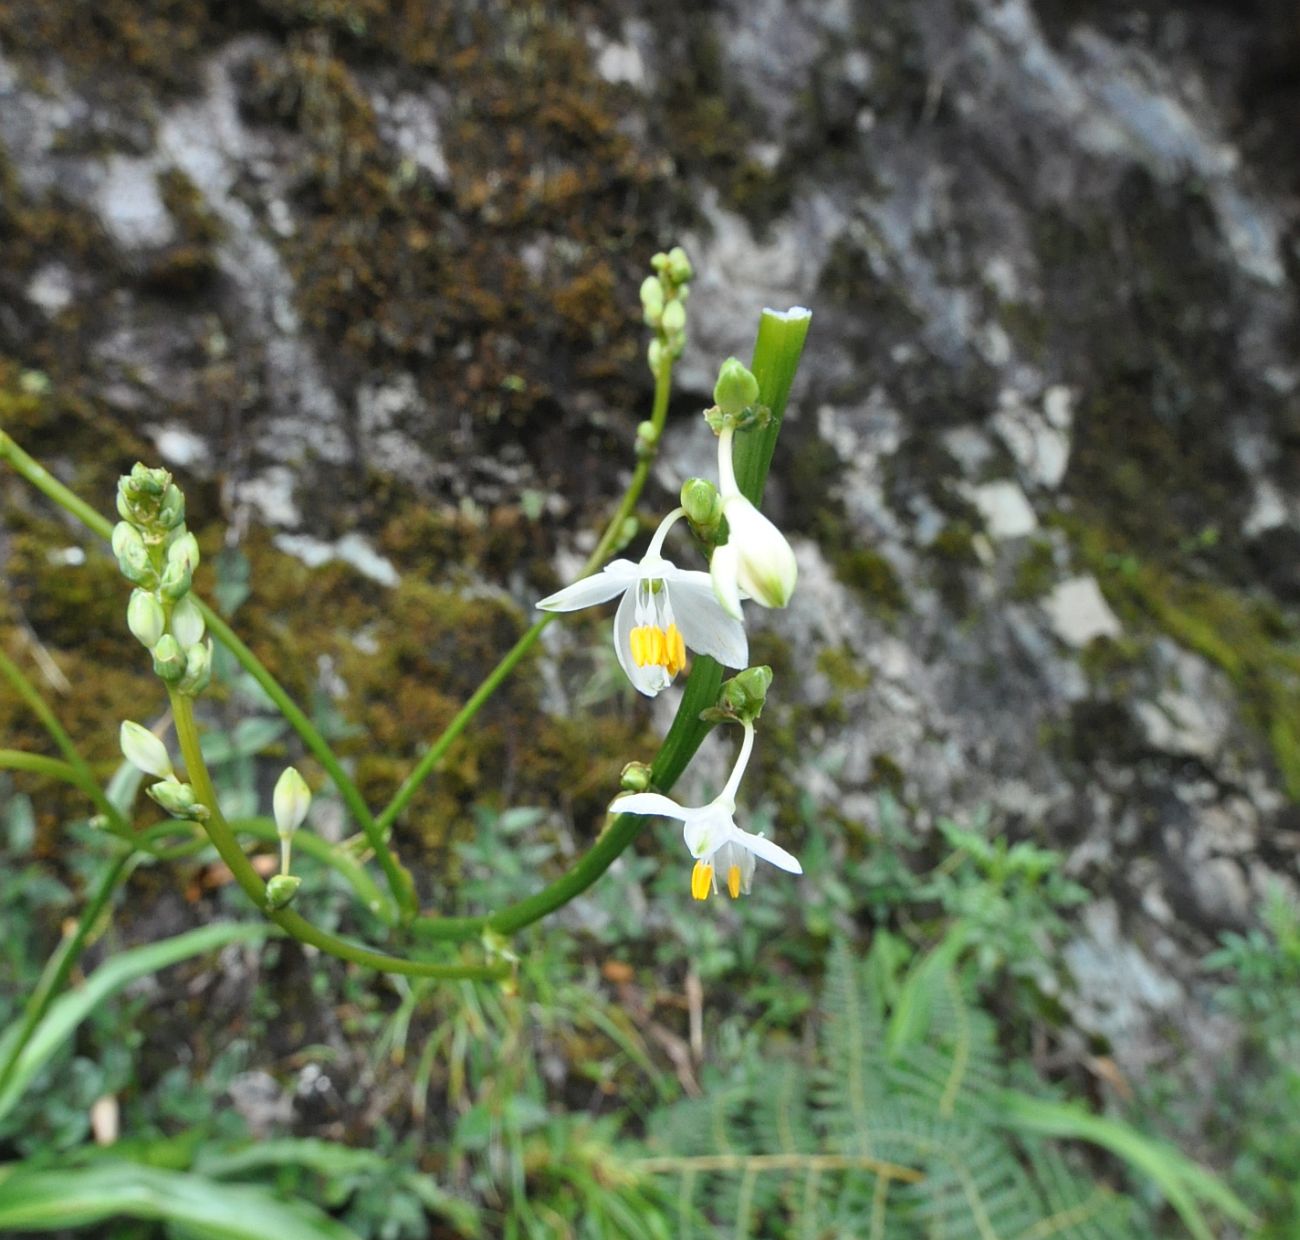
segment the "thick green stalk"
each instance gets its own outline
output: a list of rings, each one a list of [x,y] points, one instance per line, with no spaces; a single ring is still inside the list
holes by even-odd
[[[319,929],[291,910],[269,910],[266,905],[266,887],[239,845],[229,824],[222,815],[211,778],[203,758],[191,698],[169,689],[177,736],[190,782],[200,801],[209,809],[209,816],[203,825],[214,846],[236,881],[254,905],[291,936],[339,958],[384,972],[448,979],[488,979],[509,976],[509,965],[454,965],[404,959],[365,948]]]
[[[761,432],[749,432],[737,438],[733,455],[738,484],[746,497],[759,506],[783,416],[811,320],[807,312],[779,314],[766,309],[761,317],[751,368],[759,382],[759,401],[771,410],[771,424]],[[538,892],[484,918],[419,918],[410,927],[415,934],[428,939],[454,939],[467,937],[487,929],[503,934],[512,933],[552,913],[593,884],[629,846],[646,820],[641,816],[618,815],[569,871]],[[710,657],[696,656],[676,716],[652,765],[652,785],[666,793],[678,779],[713,725],[700,720],[700,712],[716,704],[723,668]]]
[[[84,791],[107,821],[110,829],[114,834],[128,840],[131,834],[129,826],[117,809],[106,797],[94,777],[93,773],[69,735],[39,692],[18,666],[0,650],[0,671],[9,681],[40,721],[66,759],[75,777],[71,782]]]
[[[416,911],[414,888],[410,877],[389,851],[386,839],[357,788],[322,734],[260,661],[214,610],[199,602],[208,628],[267,694],[331,778],[350,813],[366,835],[400,908],[409,916]],[[19,474],[49,498],[106,541],[111,538],[113,524],[98,513],[23,450],[5,433],[0,431],[0,460],[7,460]]]
[[[533,646],[547,626],[556,618],[554,613],[547,613],[534,622],[493,669],[444,730],[433,742],[377,818],[380,829],[387,830],[403,810],[485,703]],[[653,455],[647,453],[639,461],[620,504],[579,574],[579,578],[588,576],[602,566],[621,537],[624,525],[633,511],[648,478]],[[653,428],[651,439],[656,444],[666,418],[670,391],[673,360],[666,356],[657,374],[654,401],[650,421]]]
[[[64,940],[50,958],[25,1007],[22,1026],[6,1061],[0,1068],[0,1095],[4,1091],[31,1036],[45,1015],[51,1002],[61,992],[95,925],[117,887],[129,874],[134,862],[132,849],[120,847],[105,870],[90,900],[82,911],[73,934]]]

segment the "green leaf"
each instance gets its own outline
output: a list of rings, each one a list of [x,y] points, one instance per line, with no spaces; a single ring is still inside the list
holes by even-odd
[[[74,1170],[42,1170],[20,1165],[3,1169],[0,1185],[0,1231],[49,1231],[88,1226],[121,1216],[173,1224],[208,1240],[356,1240],[356,1234],[306,1203],[285,1201],[258,1186],[221,1184],[193,1174],[161,1170],[122,1162],[108,1162]]]
[[[53,1003],[23,1049],[8,1084],[0,1096],[0,1119],[7,1115],[37,1073],[99,1004],[121,991],[130,982],[181,961],[236,942],[255,943],[264,939],[274,928],[264,923],[219,923],[118,954],[97,969],[80,989],[67,993]],[[21,1021],[14,1021],[0,1033],[0,1062],[5,1062],[20,1032]]]
[[[1123,1122],[1096,1115],[1075,1104],[1035,1098],[1013,1091],[1002,1091],[1000,1110],[1005,1122],[1014,1130],[1059,1138],[1083,1140],[1106,1148],[1137,1170],[1151,1178],[1197,1240],[1213,1240],[1213,1235],[1197,1203],[1197,1197],[1209,1202],[1238,1223],[1251,1224],[1256,1221],[1246,1204],[1209,1172],[1172,1147],[1148,1137]]]

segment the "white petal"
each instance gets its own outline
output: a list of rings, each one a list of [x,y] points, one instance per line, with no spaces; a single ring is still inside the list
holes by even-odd
[[[734,837],[741,834],[736,828],[729,809],[715,801],[705,806],[691,809],[682,814],[684,840],[691,855],[697,859],[708,859]]]
[[[732,840],[752,852],[760,858],[787,872],[798,874],[803,874],[802,865],[792,854],[762,836],[738,830]]]
[[[630,636],[636,622],[636,588],[627,589],[616,613],[614,623],[614,642],[616,654],[620,664],[635,688],[644,695],[654,697],[671,683],[663,668],[655,665],[638,666],[632,656]]]
[[[715,595],[709,574],[698,571],[680,571],[670,578],[667,586],[674,614],[685,643],[691,650],[713,657],[728,668],[745,669],[748,665],[748,646],[744,625],[725,611]]]
[[[559,612],[573,611],[607,601],[636,583],[638,571],[638,566],[629,560],[622,559],[611,562],[599,573],[582,579],[536,603],[538,609]]]
[[[654,815],[684,820],[690,810],[680,805],[668,797],[661,794],[648,792],[628,794],[618,797],[609,806],[610,811],[617,813],[630,813],[649,816]]]
[[[734,543],[730,542],[713,550],[710,562],[710,578],[715,597],[725,613],[738,621],[742,619],[738,578],[739,564],[739,553]]]

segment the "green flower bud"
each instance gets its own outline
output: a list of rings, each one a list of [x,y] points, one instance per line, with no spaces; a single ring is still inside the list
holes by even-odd
[[[660,340],[656,337],[649,342],[647,353],[647,360],[652,373],[656,378],[658,377],[663,355],[663,347]]]
[[[624,791],[633,792],[643,792],[649,790],[652,784],[653,773],[651,766],[645,763],[635,761],[629,763],[623,768],[620,778],[620,786]]]
[[[159,508],[158,517],[159,523],[169,530],[178,527],[183,523],[185,516],[185,502],[184,495],[176,485],[170,484],[164,492]]]
[[[191,532],[186,531],[167,546],[167,565],[183,563],[191,573],[197,568],[200,558],[200,553],[197,540]]]
[[[192,571],[184,560],[167,563],[158,582],[158,588],[163,598],[169,601],[178,601],[189,592],[192,582]]]
[[[657,277],[652,275],[645,278],[640,287],[640,298],[646,324],[652,326],[657,326],[664,307],[664,294],[661,282]]]
[[[273,811],[278,833],[281,837],[289,836],[299,827],[306,817],[311,801],[311,791],[301,775],[294,767],[287,767],[279,777],[273,793]]]
[[[688,479],[681,488],[680,501],[690,523],[695,527],[706,533],[711,533],[718,527],[722,516],[722,501],[717,489],[712,483],[705,479],[696,477]]]
[[[675,246],[668,252],[666,272],[674,284],[683,285],[689,282],[693,277],[693,268],[684,250],[679,246]]]
[[[123,576],[135,584],[148,587],[156,583],[157,575],[142,536],[136,528],[125,520],[115,526],[112,535],[111,544]]]
[[[161,778],[173,777],[173,768],[165,745],[158,737],[138,723],[124,720],[120,729],[120,746],[126,760],[143,772]]]
[[[140,589],[134,589],[131,594],[128,606],[127,621],[129,630],[145,647],[152,650],[162,636],[166,625],[165,615],[161,604],[154,593]]]
[[[771,684],[773,677],[770,667],[758,666],[749,668],[723,683],[719,691],[718,704],[719,709],[742,720],[751,722],[759,717],[764,706],[767,691]]]
[[[686,313],[684,305],[681,300],[675,299],[666,303],[663,309],[660,322],[661,329],[665,335],[672,336],[684,332],[686,325]]]
[[[172,777],[147,787],[146,793],[167,812],[177,818],[199,821],[205,820],[209,815],[208,809],[199,801],[195,792],[190,784],[181,782]]]
[[[169,684],[175,684],[184,676],[186,668],[186,655],[173,635],[165,634],[153,648],[153,667],[156,674]]]
[[[205,624],[199,604],[192,594],[185,594],[175,605],[172,612],[170,630],[181,647],[186,650],[202,641],[205,631]]]
[[[759,387],[757,379],[736,357],[729,357],[721,365],[713,393],[715,402],[725,415],[738,415],[758,401]]]
[[[186,651],[184,674],[177,683],[177,690],[189,696],[196,696],[207,688],[211,680],[212,644],[211,639],[191,645]]]
[[[266,889],[266,900],[267,908],[273,910],[280,910],[286,908],[293,901],[301,884],[301,878],[297,876],[279,874],[274,876],[268,881]]]

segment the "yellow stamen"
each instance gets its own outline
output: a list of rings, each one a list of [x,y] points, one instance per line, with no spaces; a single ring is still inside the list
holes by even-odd
[[[712,890],[713,874],[713,867],[698,859],[693,868],[691,878],[691,893],[695,900],[705,900]]]
[[[671,623],[667,631],[658,626],[642,625],[630,630],[629,645],[634,663],[639,667],[654,665],[665,669],[671,677],[675,677],[685,666],[685,648],[682,636],[676,625]]]
[[[674,677],[685,667],[685,651],[684,640],[678,627],[674,623],[669,626],[666,635],[667,658],[665,664],[666,669],[670,677]]]
[[[739,866],[733,865],[728,869],[727,882],[727,888],[732,899],[736,899],[740,895],[741,889],[741,872]]]

